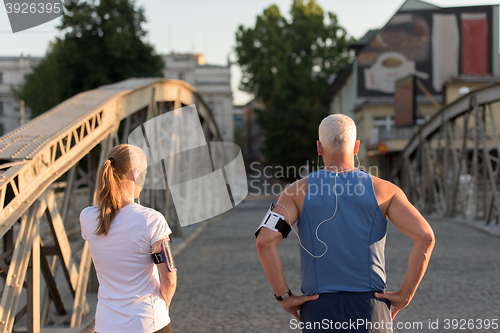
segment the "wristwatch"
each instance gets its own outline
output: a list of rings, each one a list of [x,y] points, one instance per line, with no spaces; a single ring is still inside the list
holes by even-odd
[[[292,293],[290,289],[289,289],[287,293],[281,296],[276,296],[276,294],[273,295],[275,296],[276,300],[281,301],[282,301],[286,300],[292,296]]]

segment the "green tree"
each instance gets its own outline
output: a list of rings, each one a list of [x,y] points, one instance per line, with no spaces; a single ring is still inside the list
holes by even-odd
[[[258,111],[258,122],[265,138],[262,150],[267,162],[272,164],[301,166],[315,157],[315,143],[319,123],[328,113],[328,108],[320,102],[331,75],[335,73],[353,58],[348,46],[355,40],[347,36],[347,31],[338,24],[336,15],[330,11],[326,14],[316,0],[293,0],[289,19],[283,16],[276,5],[272,5],[257,17],[255,27],[247,28],[240,26],[236,34],[236,49],[237,61],[242,70],[241,89],[250,93],[263,101],[266,109]]]
[[[58,28],[64,36],[50,43],[46,56],[32,72],[25,77],[25,84],[16,94],[18,98],[24,100],[26,104],[32,111],[32,117],[39,115],[65,100],[81,92],[132,77],[162,77],[163,59],[155,53],[153,46],[145,41],[146,32],[142,27],[142,23],[146,22],[143,9],[136,8],[134,0],[90,0],[85,2],[80,1],[67,15],[62,16],[62,20]]]

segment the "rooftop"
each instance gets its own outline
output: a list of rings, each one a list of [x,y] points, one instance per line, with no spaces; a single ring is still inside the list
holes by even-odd
[[[340,69],[335,78],[331,84],[327,86],[326,90],[322,97],[322,103],[330,103],[337,92],[341,90],[347,80],[351,75],[353,71],[353,64],[349,64]]]
[[[369,44],[374,37],[380,32],[380,29],[370,29],[372,30],[368,30],[366,34],[360,39],[352,44],[351,43],[351,48],[357,51],[361,49],[365,46]]]
[[[448,83],[481,83],[496,82],[500,82],[500,76],[490,75],[479,76],[473,75],[461,75],[463,76],[458,76],[452,77],[444,82],[445,84]]]
[[[26,56],[23,55],[19,56],[0,56],[0,60],[18,60],[22,58],[36,60],[40,60],[44,58],[43,56],[32,56],[28,55]]]

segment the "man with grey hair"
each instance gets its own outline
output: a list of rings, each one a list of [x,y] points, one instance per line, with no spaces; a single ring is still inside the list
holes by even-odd
[[[327,116],[320,124],[317,151],[323,158],[325,167],[290,185],[280,196],[277,205],[271,207],[256,233],[257,237],[256,245],[262,265],[277,299],[285,310],[295,317],[290,323],[291,328],[300,328],[303,333],[314,332],[392,332],[392,321],[398,312],[410,303],[425,272],[435,243],[434,235],[430,226],[399,187],[355,167],[354,159],[359,149],[360,140],[356,140],[356,127],[352,119],[341,114]],[[413,241],[413,248],[409,257],[407,273],[398,291],[386,292],[385,256],[384,258],[387,217],[401,232]],[[301,261],[302,296],[294,295],[287,285],[277,250],[278,243],[287,236],[291,226],[297,222]]]

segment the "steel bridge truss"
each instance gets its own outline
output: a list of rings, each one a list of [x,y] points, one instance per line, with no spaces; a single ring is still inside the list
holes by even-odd
[[[409,142],[392,174],[392,180],[402,187],[411,202],[423,213],[446,217],[459,216],[466,219],[484,220],[486,224],[499,223],[500,209],[500,190],[499,186],[500,176],[500,84],[493,84],[469,93],[443,108],[427,122]]]
[[[16,323],[27,328],[27,332],[41,332],[46,327],[64,327],[69,329],[80,326],[90,308],[86,298],[87,286],[92,289],[91,259],[88,244],[81,239],[78,217],[82,208],[94,203],[95,176],[98,166],[104,162],[107,154],[114,145],[126,142],[131,131],[148,120],[166,112],[192,104],[196,106],[207,142],[222,141],[211,111],[192,87],[183,81],[158,79],[131,79],[79,94],[57,106],[19,128],[0,138],[0,235],[1,239],[0,276],[4,280],[0,309],[0,332],[11,332]],[[169,190],[144,190],[141,194],[141,203],[162,211],[171,225],[174,235],[180,235],[180,231]],[[71,303],[64,297],[70,293]]]

